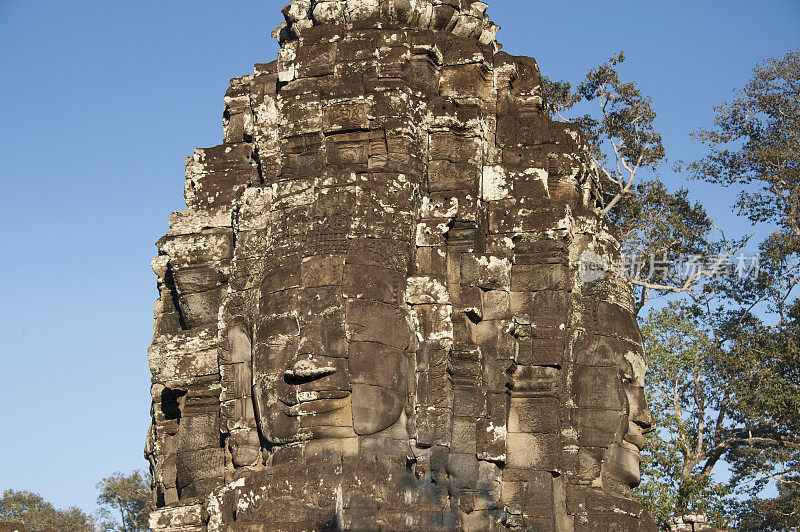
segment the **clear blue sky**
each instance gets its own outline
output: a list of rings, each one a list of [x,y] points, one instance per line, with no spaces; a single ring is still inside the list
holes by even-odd
[[[243,0],[236,2],[186,1],[0,0],[0,102],[0,178],[5,204],[0,213],[0,277],[4,282],[0,322],[3,384],[0,388],[0,488],[36,490],[58,506],[77,505],[93,512],[96,481],[112,472],[146,466],[141,454],[149,418],[149,374],[145,352],[151,338],[152,308],[157,295],[149,261],[156,252],[154,241],[167,230],[168,212],[182,209],[183,157],[196,148],[220,143],[223,96],[229,78],[251,72],[253,63],[273,60],[277,47],[268,34],[281,20],[282,2]],[[499,37],[508,53],[536,56],[543,72],[551,77],[576,80],[588,69],[623,48],[628,57],[624,73],[653,97],[671,160],[694,158],[701,150],[688,142],[688,132],[711,121],[712,109],[746,81],[755,62],[800,46],[800,4],[797,0],[633,2],[489,0],[491,17],[504,27]],[[730,219],[726,197],[696,184],[696,196],[711,204],[711,212]]]

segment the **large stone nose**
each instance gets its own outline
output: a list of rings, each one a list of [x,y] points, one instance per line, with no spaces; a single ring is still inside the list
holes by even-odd
[[[291,384],[300,384],[318,379],[337,372],[334,364],[325,357],[321,357],[317,355],[306,354],[295,357],[290,363],[284,373],[284,379]]]
[[[641,429],[643,435],[653,430],[652,423],[653,423],[652,416],[647,403],[645,392],[643,387],[636,387],[629,393],[630,413],[629,419]]]

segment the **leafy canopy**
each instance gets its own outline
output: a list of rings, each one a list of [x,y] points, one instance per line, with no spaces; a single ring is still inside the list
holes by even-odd
[[[94,524],[92,517],[86,514],[76,507],[72,507],[66,510],[57,509],[38,494],[28,491],[5,490],[0,501],[0,521],[21,523],[30,530],[36,531],[48,528],[52,528],[60,532],[92,532]]]
[[[683,169],[694,179],[738,189],[737,212],[762,231],[727,239],[724,231],[716,227],[701,203],[691,201],[685,187],[672,192],[657,173],[665,155],[651,102],[631,83],[623,81],[618,69],[625,59],[621,53],[591,71],[574,90],[568,82],[545,80],[546,101],[551,113],[563,118],[567,111],[593,103],[592,113],[572,118],[585,130],[600,175],[604,206],[601,214],[617,225],[624,250],[642,265],[639,277],[632,279],[640,312],[654,296],[665,297],[667,305],[651,311],[642,325],[651,372],[648,382],[649,400],[658,429],[651,434],[643,458],[644,483],[640,488],[641,497],[663,525],[669,516],[688,510],[706,511],[720,527],[738,521],[740,530],[778,530],[800,526],[800,440],[800,355],[798,349],[800,306],[796,293],[800,270],[800,49],[756,66],[751,81],[728,103],[717,107],[714,128],[701,130],[692,136],[709,147],[708,155],[687,166],[676,166],[673,180],[683,181]],[[756,234],[766,235],[756,244],[761,257],[757,277],[718,276],[715,269],[750,242]],[[653,258],[674,259],[687,256],[704,256],[707,261],[692,274],[646,264]],[[768,500],[760,497],[768,483],[777,487],[778,496]],[[729,477],[718,474],[723,461],[731,468]]]
[[[148,531],[148,518],[151,502],[149,474],[137,470],[127,474],[118,472],[101,480],[97,485],[100,492],[96,501],[100,507],[100,529],[105,531],[124,532]]]

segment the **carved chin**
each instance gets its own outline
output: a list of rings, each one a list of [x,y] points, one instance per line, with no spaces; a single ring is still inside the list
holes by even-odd
[[[398,420],[405,405],[405,394],[397,391],[377,386],[362,384],[353,384],[351,397],[352,401],[353,423],[356,434],[362,436],[374,434],[388,428]]]
[[[608,475],[633,488],[637,486],[641,483],[641,476],[640,469],[641,457],[638,447],[627,442],[621,444],[614,444],[610,447],[608,457],[604,466]]]

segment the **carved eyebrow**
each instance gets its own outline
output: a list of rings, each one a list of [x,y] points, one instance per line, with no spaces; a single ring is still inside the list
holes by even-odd
[[[633,375],[634,379],[645,377],[647,370],[647,365],[646,360],[643,355],[632,351],[625,353],[622,363],[626,370]]]

